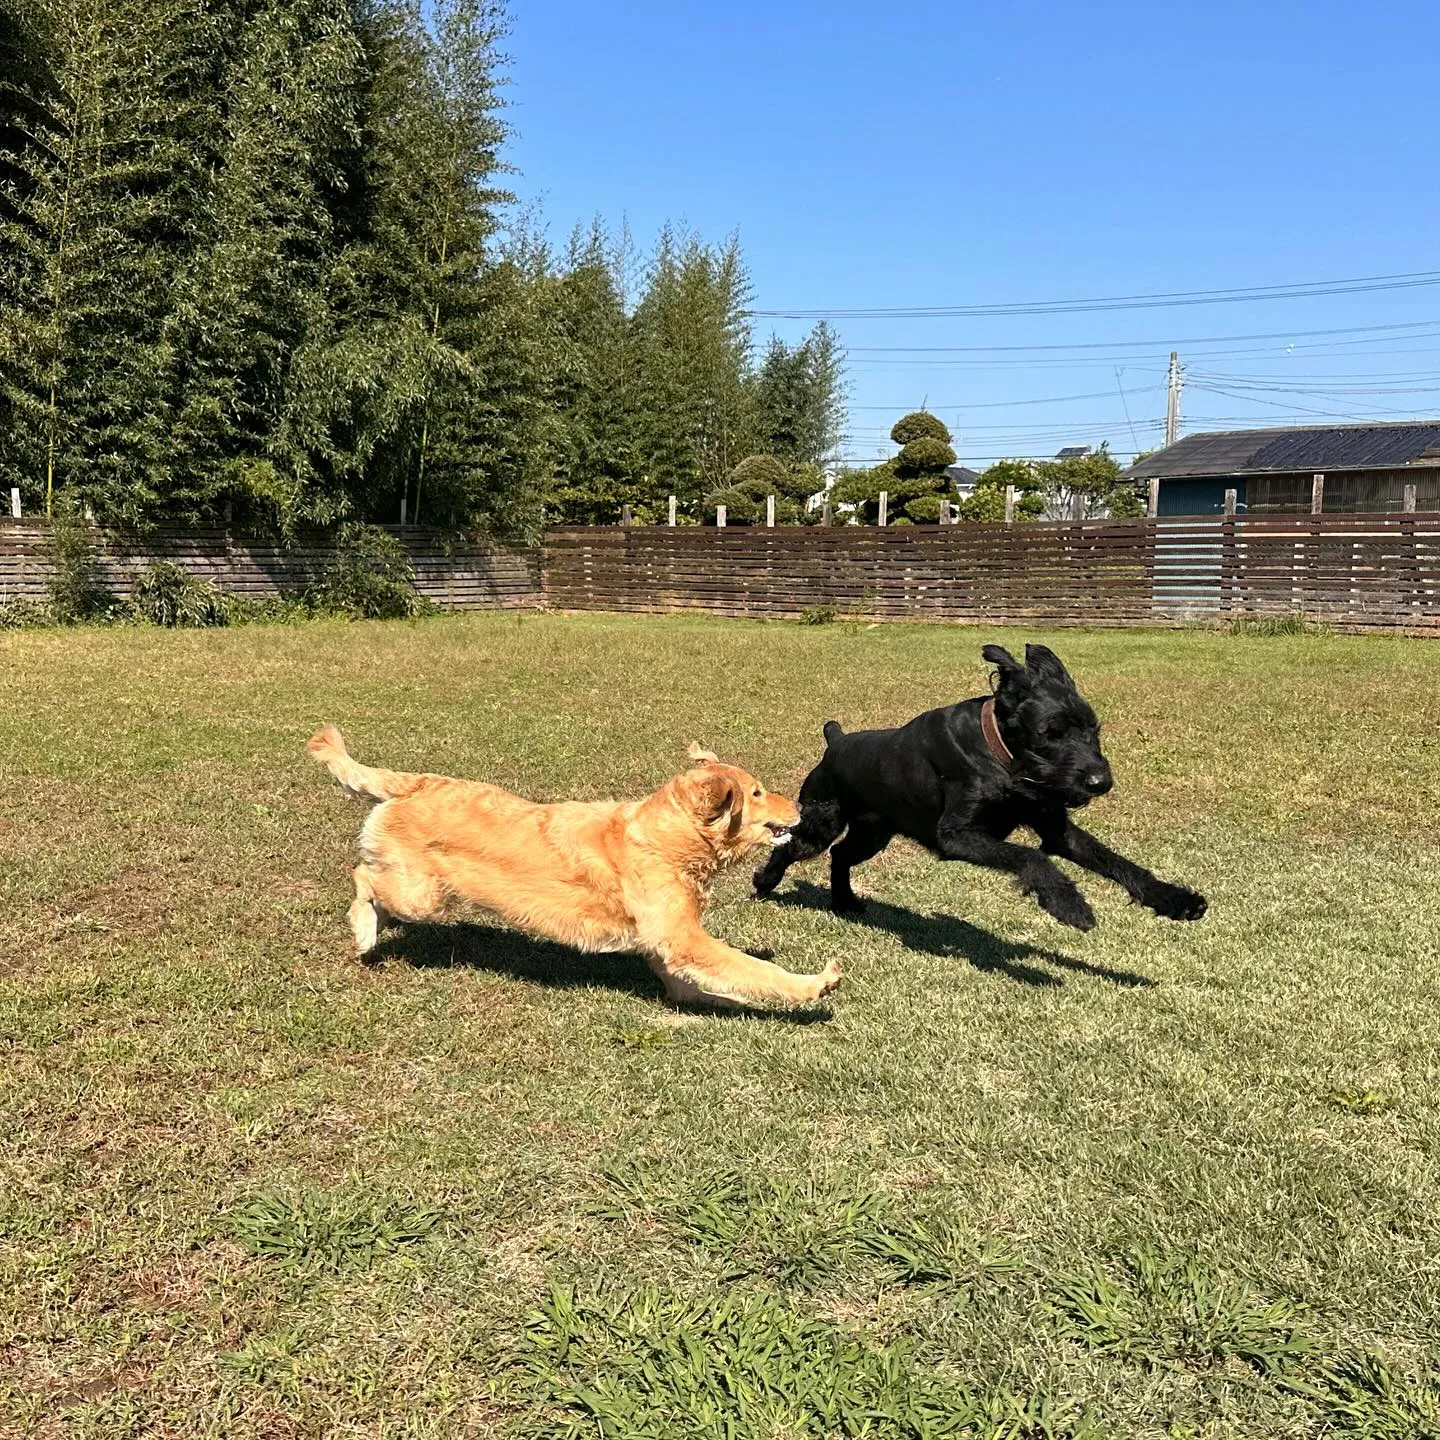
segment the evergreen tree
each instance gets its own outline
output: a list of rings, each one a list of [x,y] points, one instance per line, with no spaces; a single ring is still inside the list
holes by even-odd
[[[662,234],[631,324],[637,362],[638,395],[635,446],[653,503],[672,493],[693,516],[698,513],[704,494],[720,487],[735,463],[754,449],[753,405],[746,381],[750,343],[748,318],[749,286],[736,240],[714,250],[692,236],[681,237],[667,227]]]
[[[555,442],[555,472],[548,499],[547,517],[566,523],[613,523],[627,503],[643,522],[656,518],[657,497],[648,483],[635,444],[640,397],[637,348],[626,308],[626,270],[630,255],[627,235],[614,247],[598,222],[585,234],[572,236],[560,275],[548,279],[548,307],[558,320],[560,331],[553,395],[558,431]]]
[[[774,455],[756,454],[743,459],[732,471],[724,488],[708,495],[704,502],[706,521],[713,519],[716,507],[723,504],[727,511],[727,523],[746,524],[762,523],[767,516],[767,497],[775,496],[775,517],[778,524],[806,523],[815,518],[806,511],[806,501],[824,487],[824,477],[817,467],[806,464],[790,465]]]
[[[315,384],[314,350],[334,340],[336,213],[358,164],[357,136],[365,53],[345,0],[270,0],[255,7],[238,33],[216,97],[225,118],[212,181],[201,208],[200,244],[177,280],[170,333],[174,362],[175,461],[164,509],[174,519],[214,520],[229,502],[241,520],[289,531],[298,520],[326,521],[346,512],[344,485],[358,475],[357,458],[326,421],[325,403],[307,389]]]
[[[856,518],[862,523],[878,523],[879,494],[886,491],[889,524],[935,523],[939,520],[941,502],[954,494],[954,487],[947,470],[956,460],[948,429],[938,418],[922,410],[904,416],[892,427],[891,440],[902,448],[896,456],[871,469],[850,472],[832,488],[832,499],[856,504]]]
[[[980,477],[973,491],[959,506],[960,519],[973,522],[1003,522],[1005,515],[1005,499],[1007,487],[1014,486],[1016,493],[1014,517],[1018,521],[1039,518],[1045,510],[1041,474],[1034,462],[1021,459],[1008,459],[994,463]]]
[[[1079,508],[1080,518],[1133,517],[1144,513],[1136,486],[1121,479],[1121,467],[1108,450],[1108,444],[1103,444],[1091,454],[1040,463],[1039,467],[1046,517],[1054,519],[1074,519]]]
[[[215,20],[196,0],[174,0],[163,6],[125,0],[42,0],[23,27],[11,21],[6,40],[29,50],[18,87],[5,91],[4,199],[0,207],[0,333],[6,337],[0,381],[0,477],[19,486],[29,504],[50,510],[60,491],[104,518],[131,524],[153,518],[167,491],[171,456],[165,379],[170,361],[165,332],[175,267],[186,251],[203,174],[205,78],[215,49]]]
[[[837,447],[843,422],[843,357],[835,333],[822,321],[802,342],[792,347],[773,336],[753,383],[757,436],[765,451],[790,464],[824,465]]]

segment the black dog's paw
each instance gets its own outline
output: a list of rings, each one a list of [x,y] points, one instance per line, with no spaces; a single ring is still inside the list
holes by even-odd
[[[1162,883],[1149,900],[1150,908],[1161,917],[1182,921],[1197,921],[1206,914],[1208,907],[1207,899],[1197,892],[1181,887]]]
[[[847,917],[857,917],[863,914],[865,910],[865,902],[853,894],[846,895],[832,895],[830,907],[833,913]]]
[[[753,873],[752,882],[754,890],[754,898],[761,899],[772,893],[778,885],[782,875],[771,876],[768,872],[769,866],[762,866]]]
[[[1049,888],[1036,892],[1036,898],[1042,909],[1058,921],[1082,932],[1092,930],[1097,922],[1092,908],[1078,889],[1072,886],[1066,889]]]

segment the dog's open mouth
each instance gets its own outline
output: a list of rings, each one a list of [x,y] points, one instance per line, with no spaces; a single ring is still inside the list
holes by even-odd
[[[767,823],[766,828],[769,833],[772,845],[779,846],[789,843],[793,835],[789,828],[775,824]]]

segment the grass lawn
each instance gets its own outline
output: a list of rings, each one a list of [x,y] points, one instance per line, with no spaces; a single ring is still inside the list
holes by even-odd
[[[486,615],[396,625],[327,623],[195,633],[126,629],[0,634],[0,1437],[625,1436],[791,1440],[814,1436],[1402,1437],[1440,1435],[1440,974],[1434,892],[1440,869],[1440,645],[1373,638],[1061,633],[637,618]],[[694,738],[794,793],[830,716],[859,729],[983,690],[981,642],[1051,642],[1100,712],[1118,785],[1085,822],[1141,862],[1210,896],[1210,916],[1195,926],[1161,922],[1094,877],[1081,881],[1101,919],[1090,935],[1061,929],[1001,877],[896,846],[855,875],[872,908],[860,923],[829,916],[823,866],[797,868],[774,904],[749,901],[745,873],[720,884],[710,928],[801,971],[841,955],[847,980],[826,1016],[778,1020],[674,1012],[638,957],[580,955],[483,926],[392,931],[375,969],[354,963],[344,913],[361,810],[303,752],[317,722],[335,720],[362,761],[483,777],[539,799],[643,793],[677,769]]]

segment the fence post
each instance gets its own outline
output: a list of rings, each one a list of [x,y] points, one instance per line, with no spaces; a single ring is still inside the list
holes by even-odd
[[[821,520],[820,523],[824,526],[831,526],[833,521],[832,505],[828,495],[823,503]]]
[[[1416,500],[1417,490],[1414,482],[1404,485],[1403,494],[1403,512],[1413,514],[1416,510]],[[18,517],[18,492],[12,491],[12,496],[15,496],[15,512]]]
[[[10,493],[11,513],[13,518],[17,519],[21,518],[22,513],[20,492],[18,487],[12,487]],[[1413,486],[1409,488],[1413,494]]]
[[[888,522],[888,491],[882,490],[879,494],[878,524],[882,527],[886,526]]]
[[[1147,514],[1152,519],[1157,518],[1160,494],[1160,481],[1157,477],[1149,479],[1149,490]]]
[[[766,524],[767,528],[774,528],[775,522],[775,496],[772,494],[767,496],[766,509]]]
[[[624,503],[621,508],[621,525],[624,527],[630,527],[633,523],[633,512],[630,503]]]
[[[400,502],[400,515],[399,522],[402,527],[407,524],[407,497],[402,495]]]
[[[1071,517],[1073,522],[1079,522],[1083,520],[1084,516],[1084,498],[1082,494],[1078,492],[1072,496],[1071,509]]]
[[[1237,490],[1233,488],[1227,488],[1224,493],[1224,514],[1228,517],[1235,517],[1237,504]]]
[[[1004,520],[1007,525],[1013,523],[1016,503],[1016,487],[1012,484],[1005,487],[1005,501]]]
[[[1317,473],[1313,475],[1312,486],[1312,495],[1311,514],[1322,514],[1325,477],[1323,473]]]
[[[671,495],[668,500],[668,525],[674,528],[677,524],[677,496]]]
[[[717,528],[725,528],[727,521],[727,507],[724,505],[719,505],[716,512],[717,518],[716,520]]]

